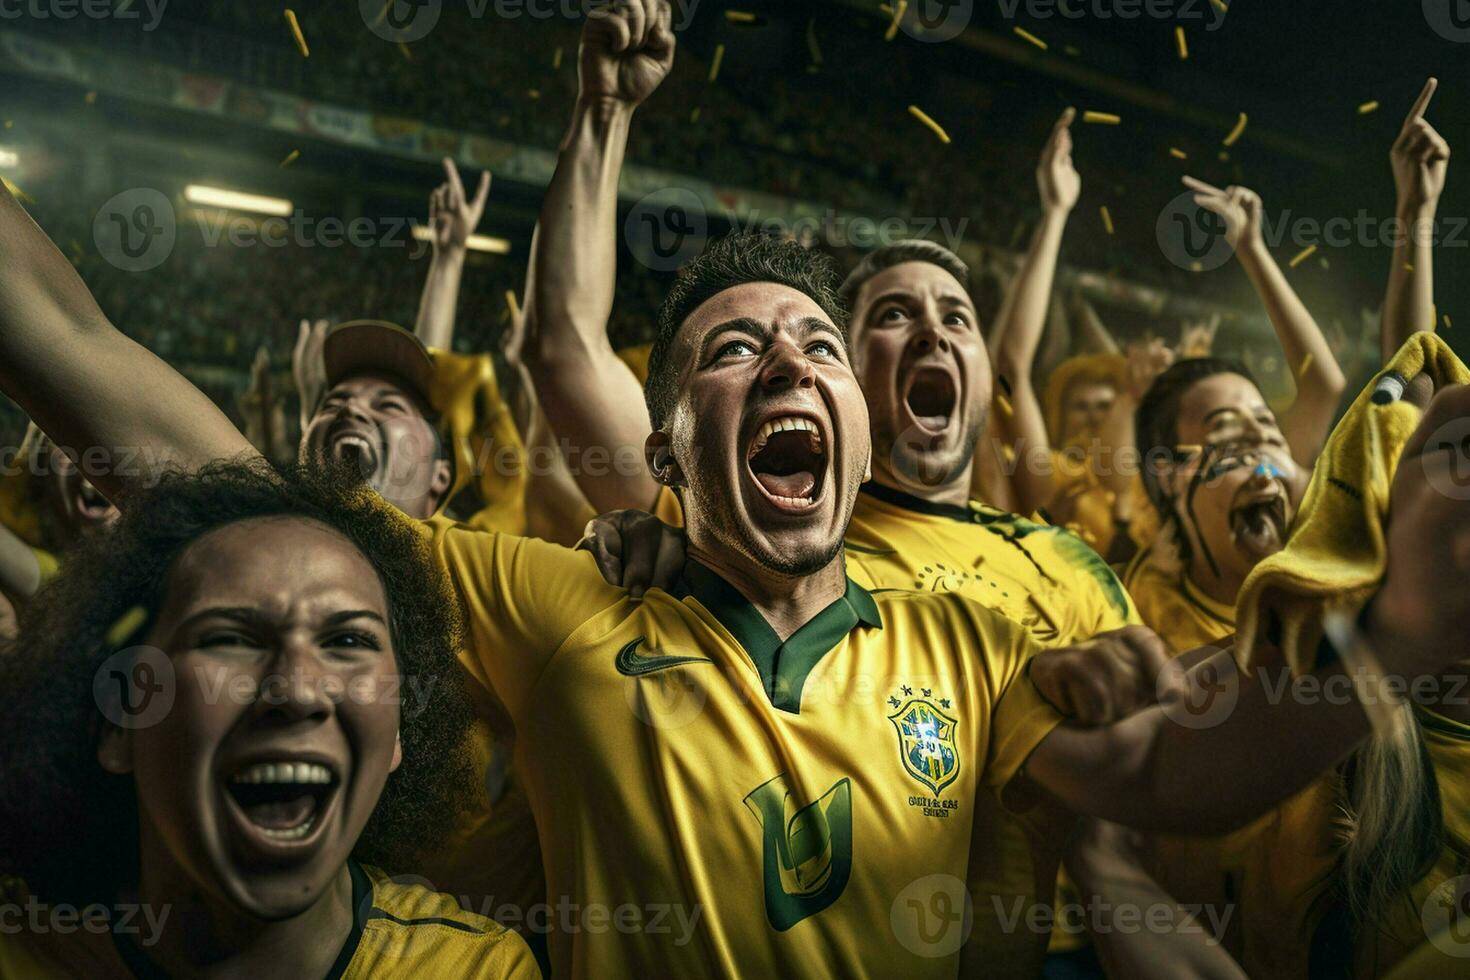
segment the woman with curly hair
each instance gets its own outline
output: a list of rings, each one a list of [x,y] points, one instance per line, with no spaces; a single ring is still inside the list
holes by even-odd
[[[218,464],[195,476],[170,476],[135,499],[114,533],[89,539],[22,615],[19,639],[0,661],[0,684],[11,700],[0,727],[0,874],[24,881],[24,907],[41,909],[18,935],[0,935],[0,975],[29,977],[278,976],[345,978],[412,975],[536,978],[535,964],[520,938],[427,888],[393,882],[379,867],[403,871],[405,859],[441,837],[461,803],[456,788],[471,784],[460,745],[471,714],[455,656],[459,635],[442,582],[413,530],[334,473],[293,470],[281,476],[259,465]],[[75,910],[95,928],[63,930],[46,910]]]

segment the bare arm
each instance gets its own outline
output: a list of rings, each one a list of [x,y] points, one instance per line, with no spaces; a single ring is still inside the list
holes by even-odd
[[[1187,701],[1152,707],[1106,728],[1059,727],[1036,748],[1027,764],[1027,776],[1069,806],[1083,813],[1146,830],[1207,834],[1224,833],[1239,827],[1306,785],[1311,779],[1345,757],[1369,731],[1369,719],[1354,698],[1281,698],[1273,705],[1259,676],[1244,676],[1235,671],[1231,653],[1224,650],[1192,669],[1188,676]],[[1324,690],[1351,690],[1351,680],[1338,664],[1315,673]],[[1233,707],[1219,711],[1224,717],[1211,724],[1200,723],[1228,702],[1232,687],[1237,694]],[[1185,704],[1214,706],[1196,715]]]
[[[1019,509],[1027,514],[1046,506],[1054,495],[1050,467],[1025,465],[1026,459],[1041,459],[1050,446],[1040,400],[1032,382],[1033,367],[1046,321],[1063,233],[1068,216],[1080,193],[1080,178],[1072,164],[1070,124],[1076,112],[1069,108],[1059,118],[1044,150],[1037,174],[1044,214],[1018,272],[1008,288],[991,335],[990,350],[1000,390],[1007,393],[1014,411],[1007,421],[1007,433],[1014,439],[1019,460],[1012,480]]]
[[[1150,927],[1145,929],[1120,927],[1106,921],[1090,934],[1107,975],[1156,980],[1245,980],[1246,974],[1228,953],[1208,934],[1209,922],[1189,922],[1201,910],[1182,907],[1144,869],[1131,831],[1103,821],[1088,820],[1074,839],[1064,864],[1084,899],[1097,897],[1100,910],[1131,914],[1139,910],[1149,910]],[[1168,910],[1167,927],[1157,927],[1154,917],[1156,908]]]
[[[169,365],[116,330],[101,311],[74,269],[6,189],[0,189],[0,324],[0,387],[57,443],[74,447],[104,446],[113,462],[91,479],[108,498],[122,502],[129,486],[148,481],[165,465],[194,470],[219,458],[259,455],[210,400]]]
[[[1195,202],[1225,218],[1227,238],[1263,303],[1280,342],[1297,387],[1297,397],[1281,423],[1296,462],[1310,468],[1327,437],[1347,382],[1321,329],[1299,298],[1266,247],[1262,230],[1262,205],[1260,197],[1247,188],[1234,186],[1221,189],[1186,176],[1184,183],[1196,192]]]
[[[542,408],[553,430],[572,450],[603,449],[624,465],[572,468],[580,487],[596,510],[652,507],[660,488],[643,466],[628,463],[640,459],[650,425],[640,384],[614,352],[606,332],[616,288],[617,189],[634,109],[659,85],[673,63],[674,45],[669,0],[635,0],[627,4],[592,12],[584,29],[581,53],[581,90],[542,211],[532,248],[525,309],[527,338],[524,357]]]
[[[446,157],[443,162],[447,181],[434,191],[430,200],[430,226],[432,233],[433,252],[415,327],[415,333],[426,346],[446,350],[452,349],[457,304],[469,238],[482,218],[491,184],[489,171],[482,173],[475,197],[468,200],[459,173],[452,160]]]
[[[1431,77],[1408,115],[1390,153],[1397,194],[1395,215],[1402,228],[1395,241],[1382,315],[1381,356],[1387,363],[1413,332],[1436,330],[1433,270],[1433,231],[1440,197],[1443,192],[1450,150],[1444,139],[1423,117],[1437,86],[1437,79]]]

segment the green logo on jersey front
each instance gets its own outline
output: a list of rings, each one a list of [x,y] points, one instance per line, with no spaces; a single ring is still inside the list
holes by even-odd
[[[852,865],[852,807],[850,781],[843,777],[816,802],[801,807],[793,798],[782,773],[758,787],[743,799],[762,825],[764,899],[769,922],[777,931],[786,931],[805,918],[826,909],[841,896],[850,876]]]

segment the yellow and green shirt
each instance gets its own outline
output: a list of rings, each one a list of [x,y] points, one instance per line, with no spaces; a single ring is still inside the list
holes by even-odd
[[[524,940],[486,918],[463,910],[454,899],[417,885],[393,882],[379,869],[349,861],[354,914],[352,928],[325,980],[422,980],[433,976],[481,980],[539,980],[541,974]],[[65,934],[0,931],[0,977],[36,980],[147,980],[164,975],[131,941],[108,930],[100,934],[79,929]],[[293,976],[289,964],[281,964],[281,976]]]
[[[1022,625],[1041,646],[1063,646],[1140,621],[1127,594],[1110,567],[1076,535],[1062,528],[1041,524],[973,502],[963,507],[933,502],[875,483],[868,483],[858,497],[845,543],[849,574],[868,588],[895,588],[929,592],[958,592]],[[1071,825],[1070,814],[1041,807],[1018,819],[989,797],[978,799],[977,846],[971,856],[975,928],[965,958],[996,976],[1037,976],[1048,947],[1046,930],[1016,925],[1016,912],[1029,916],[1034,905],[1068,906],[1074,898],[1068,888],[1054,897],[1053,884]],[[1079,925],[1052,931],[1051,950],[1075,949],[1084,943]]]
[[[1032,686],[1025,669],[1036,648],[1023,628],[958,595],[869,591],[850,581],[844,594],[783,642],[754,607],[720,577],[692,560],[672,591],[652,590],[639,602],[604,582],[591,556],[549,544],[432,522],[433,544],[467,609],[466,669],[506,704],[517,730],[518,757],[541,839],[553,917],[549,942],[553,973],[559,977],[730,976],[954,977],[965,935],[965,889],[979,793],[1003,789],[1060,718]]]

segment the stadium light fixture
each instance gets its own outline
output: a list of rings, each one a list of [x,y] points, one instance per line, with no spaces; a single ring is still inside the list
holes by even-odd
[[[475,234],[471,234],[467,241],[467,247],[471,250],[480,251],[500,255],[510,254],[512,244],[507,240],[502,238]],[[433,237],[432,229],[428,225],[416,224],[413,227],[413,237],[421,241],[431,241]]]
[[[289,200],[245,193],[203,185],[192,184],[185,187],[184,196],[187,201],[194,204],[282,217],[291,216],[293,203]]]

